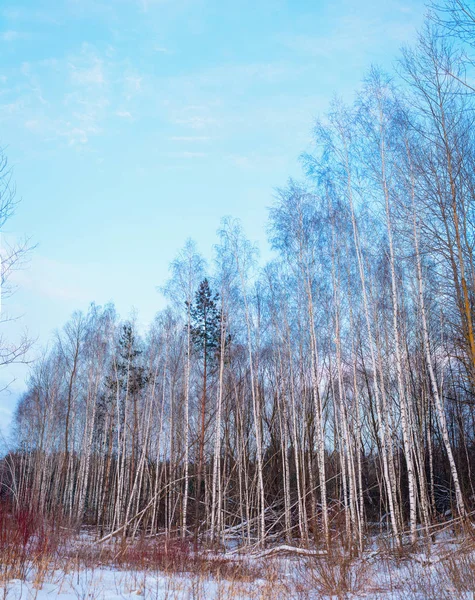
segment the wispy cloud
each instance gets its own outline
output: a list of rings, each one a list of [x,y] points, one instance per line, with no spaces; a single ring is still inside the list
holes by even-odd
[[[143,93],[143,83],[144,79],[142,75],[136,72],[135,70],[129,69],[125,75],[121,75],[118,79],[118,81],[122,87],[121,93],[126,104],[130,102]]]
[[[167,48],[162,46],[154,45],[153,48],[154,51],[158,53],[167,54],[171,54],[172,52]]]
[[[84,68],[78,67],[73,64],[70,64],[70,73],[72,82],[77,85],[102,85],[105,81],[102,61],[96,58],[94,60],[94,64],[89,67]]]
[[[107,118],[117,112],[124,117],[129,115],[128,107],[122,103],[119,109],[106,73],[111,63],[90,44],[83,44],[78,52],[69,54],[63,58],[54,58],[25,62],[15,69],[16,84],[9,89],[3,90],[0,99],[0,119],[18,119],[18,125],[34,135],[42,136],[45,141],[57,139],[72,147],[84,147],[93,136],[97,136],[103,131]]]
[[[53,300],[61,300],[86,301],[89,299],[81,284],[84,277],[78,268],[73,265],[68,264],[37,255],[33,259],[29,269],[15,271],[12,277],[15,284],[28,291]]]
[[[121,118],[130,119],[132,119],[133,118],[131,113],[129,111],[125,110],[117,110],[115,114],[117,114],[115,115]]]
[[[217,120],[215,118],[206,116],[199,116],[194,116],[180,118],[176,118],[175,123],[179,125],[187,126],[193,129],[197,130],[201,130],[206,128],[211,125],[216,124]]]
[[[278,36],[282,44],[290,50],[308,57],[320,57],[331,58],[338,54],[343,55],[347,53],[363,55],[369,47],[373,46],[375,42],[383,36],[387,40],[392,40],[398,42],[407,42],[414,33],[414,24],[412,20],[408,20],[407,15],[412,11],[403,5],[398,5],[394,8],[400,12],[399,20],[383,21],[381,16],[376,13],[370,18],[363,15],[354,14],[336,18],[332,27],[323,33],[313,35],[300,33],[287,34]]]
[[[173,137],[169,137],[170,141],[181,142],[205,142],[210,140],[211,138],[208,136],[171,136]]]
[[[100,128],[92,121],[78,119],[74,122],[60,118],[54,119],[44,116],[39,116],[36,118],[29,119],[24,122],[24,128],[34,134],[43,136],[47,140],[58,138],[65,140],[68,146],[85,146],[89,141],[91,136],[96,135],[100,132]]]
[[[187,159],[200,159],[205,158],[209,155],[207,153],[201,152],[188,151],[185,151],[181,152],[170,152],[166,153],[166,156],[170,158]]]
[[[147,13],[151,7],[152,8],[155,5],[163,4],[168,0],[136,0],[142,12]]]
[[[5,103],[0,106],[0,121],[2,117],[11,117],[16,114],[20,114],[24,108],[24,102],[19,98],[14,101]]]
[[[131,91],[137,92],[142,90],[142,81],[143,80],[142,76],[141,76],[135,74],[131,75],[127,75],[124,77],[124,81],[127,88]]]
[[[1,16],[5,19],[11,22],[18,22],[58,24],[57,12],[61,12],[61,7],[59,1],[53,6],[49,6],[44,9],[34,9],[30,6],[26,7],[13,6],[7,7],[0,11]]]
[[[8,30],[0,33],[0,40],[4,42],[13,42],[19,40],[26,39],[29,37],[27,33],[14,30]]]
[[[31,131],[36,132],[42,128],[42,125],[40,121],[36,119],[29,119],[24,122],[24,124],[25,128]]]
[[[236,167],[241,169],[262,171],[268,169],[272,169],[272,170],[285,168],[285,161],[282,156],[269,154],[263,154],[261,155],[254,153],[247,156],[231,154],[226,157],[228,161]]]

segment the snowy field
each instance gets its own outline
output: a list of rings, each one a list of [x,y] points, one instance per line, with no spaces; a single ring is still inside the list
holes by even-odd
[[[471,540],[462,542],[444,541],[416,553],[406,552],[397,557],[381,549],[367,552],[362,559],[350,559],[338,553],[330,558],[325,556],[305,557],[293,555],[239,556],[201,554],[199,560],[188,555],[187,561],[174,562],[164,569],[156,568],[145,559],[142,567],[119,566],[112,563],[91,565],[92,553],[69,553],[68,558],[56,556],[43,561],[37,557],[34,563],[25,562],[21,578],[4,577],[0,587],[0,600],[43,600],[57,598],[68,600],[105,600],[134,598],[195,600],[324,599],[356,598],[398,600],[473,600],[475,585],[475,554],[471,549]]]

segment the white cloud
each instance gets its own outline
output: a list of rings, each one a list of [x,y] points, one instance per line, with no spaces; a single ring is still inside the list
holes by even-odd
[[[154,5],[163,4],[167,0],[137,0],[137,2],[142,12],[148,12],[149,9]]]
[[[23,110],[24,106],[22,99],[18,99],[13,102],[7,103],[0,105],[0,120],[4,116],[10,117],[15,114],[19,114]]]
[[[126,118],[131,119],[133,118],[131,113],[129,111],[123,110],[117,110],[115,114],[119,117],[122,118]]]
[[[205,142],[210,140],[211,138],[207,136],[171,136],[173,137],[169,137],[170,141],[183,142]]]
[[[70,64],[71,81],[75,84],[80,85],[102,85],[105,81],[102,61],[96,58],[93,65],[91,67],[85,68],[76,67],[74,64]]]
[[[205,158],[209,155],[207,153],[199,152],[183,151],[185,152],[170,152],[165,154],[170,158],[187,159]]]
[[[31,74],[31,66],[29,62],[26,61],[22,63],[20,69],[21,73],[26,77],[29,77]]]
[[[190,116],[192,117],[180,118],[175,119],[175,123],[181,125],[188,126],[192,128],[197,130],[204,129],[209,126],[216,123],[216,119],[211,117],[201,116]]]
[[[203,158],[207,156],[207,154],[202,152],[191,152],[187,151],[179,154],[185,158]]]
[[[31,131],[36,132],[40,129],[41,129],[41,123],[36,119],[30,119],[24,122],[24,124],[25,128]]]
[[[32,257],[31,265],[28,270],[17,270],[12,275],[13,283],[23,289],[31,293],[53,300],[69,300],[78,302],[88,300],[88,297],[81,284],[84,279],[84,275],[78,268],[73,265],[50,259],[38,254]]]
[[[13,30],[9,30],[0,33],[0,39],[5,42],[11,42],[23,39],[25,39],[28,37],[26,33],[21,32]]]
[[[135,91],[137,92],[141,90],[142,84],[142,77],[137,75],[129,75],[124,78],[124,80],[127,86],[130,90]]]
[[[410,41],[415,32],[417,19],[412,8],[396,3],[390,2],[392,19],[388,19],[387,9],[374,10],[370,17],[363,11],[351,13],[345,16],[339,15],[325,33],[312,35],[306,34],[290,34],[278,36],[283,45],[293,51],[308,57],[316,57],[333,58],[338,55],[347,55],[347,54],[364,56],[367,52],[381,43],[381,39],[401,43]],[[400,15],[394,14],[394,10],[398,11]],[[386,3],[380,3],[382,7]]]
[[[45,141],[60,140],[70,146],[83,147],[95,136],[101,133],[108,116],[114,113],[117,105],[110,109],[112,89],[107,73],[112,73],[110,64],[88,44],[83,44],[79,52],[61,59],[52,59],[19,63],[15,73],[20,82],[14,89],[2,89],[1,83],[6,82],[6,76],[0,76],[0,121],[16,119],[16,125],[33,135],[41,136]],[[130,118],[125,104],[118,113],[122,116]],[[60,87],[53,95],[52,90]],[[8,81],[13,80],[9,74]],[[119,78],[111,80],[118,82]]]
[[[225,157],[236,167],[248,170],[259,170],[270,169],[275,170],[285,168],[285,160],[282,156],[269,154],[263,155],[253,153],[248,156],[232,154]]]
[[[23,126],[33,134],[43,136],[47,141],[56,138],[64,139],[68,146],[74,147],[75,146],[79,147],[87,144],[91,136],[99,134],[101,130],[95,117],[85,114],[72,114],[73,119],[55,118],[51,118],[47,116],[39,116],[30,118],[24,121]]]
[[[86,144],[88,141],[88,131],[77,127],[72,127],[63,134],[69,138],[69,145],[72,146],[78,144]]]

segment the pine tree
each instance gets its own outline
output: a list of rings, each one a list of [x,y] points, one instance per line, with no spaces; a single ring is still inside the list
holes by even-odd
[[[201,359],[203,368],[202,391],[200,406],[200,424],[198,464],[196,484],[196,523],[195,532],[198,533],[199,526],[200,506],[202,490],[205,433],[208,377],[209,368],[213,366],[219,357],[221,322],[221,315],[218,307],[219,297],[218,293],[213,294],[207,279],[203,279],[195,295],[195,302],[190,306],[191,322],[191,335],[194,347]]]
[[[195,295],[195,301],[191,306],[190,310],[192,323],[191,331],[192,339],[196,351],[200,354],[201,358],[211,366],[216,360],[220,343],[220,335],[221,315],[218,307],[219,299],[219,293],[213,294],[207,279],[203,279]]]

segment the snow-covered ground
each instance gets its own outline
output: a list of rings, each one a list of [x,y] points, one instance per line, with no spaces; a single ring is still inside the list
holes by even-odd
[[[56,573],[39,587],[32,581],[11,581],[6,587],[6,599],[11,600],[22,600],[33,599],[44,600],[58,597],[67,600],[71,599],[80,600],[92,599],[97,600],[110,600],[142,597],[151,599],[192,598],[219,598],[230,597],[231,586],[227,586],[215,581],[189,577],[160,574],[155,575],[135,572],[124,572],[106,568],[99,568],[93,571],[83,571],[71,574]],[[250,590],[243,590],[241,596],[236,588],[236,598],[253,598],[249,594]]]
[[[0,581],[0,600],[43,600],[57,598],[65,600],[106,600],[136,598],[164,600],[301,600],[365,598],[369,600],[475,600],[475,541],[446,539],[414,552],[407,552],[397,555],[374,543],[362,559],[350,559],[339,552],[331,556],[308,556],[294,552],[286,546],[279,547],[283,552],[274,556],[267,551],[252,555],[218,555],[209,553],[187,555],[188,562],[177,563],[165,569],[149,562],[136,568],[115,564],[111,557],[115,555],[115,551],[105,560],[92,553],[96,547],[89,538],[81,536],[69,549],[67,556],[59,554],[44,561],[38,559],[23,571],[23,578]]]
[[[396,562],[367,559],[353,564],[347,581],[352,592],[334,589],[330,592],[333,579],[337,585],[341,578],[341,567],[320,567],[315,571],[305,560],[275,559],[261,563],[262,576],[251,582],[235,581],[198,574],[177,574],[137,571],[123,571],[115,568],[103,567],[75,570],[68,572],[58,571],[48,574],[41,583],[36,572],[30,572],[25,580],[12,580],[0,586],[0,597],[4,600],[43,600],[55,598],[66,600],[109,600],[135,598],[159,599],[208,600],[300,599],[305,600],[333,598],[365,598],[369,600],[443,600],[447,599],[473,600],[473,592],[459,587],[471,587],[466,575],[455,586],[448,570],[437,562],[422,564],[419,557]],[[474,576],[472,565],[472,581]]]
[[[140,572],[128,572],[102,567],[96,569],[70,573],[55,572],[41,584],[35,583],[34,578],[29,578],[25,581],[15,580],[8,582],[0,592],[0,598],[10,600],[49,600],[56,597],[66,600],[115,600],[131,598],[196,600],[201,599],[237,599],[248,600],[261,597],[274,598],[282,598],[287,597],[278,592],[279,584],[274,589],[277,595],[273,595],[265,580],[257,580],[252,583],[240,583],[189,575],[155,574]]]

